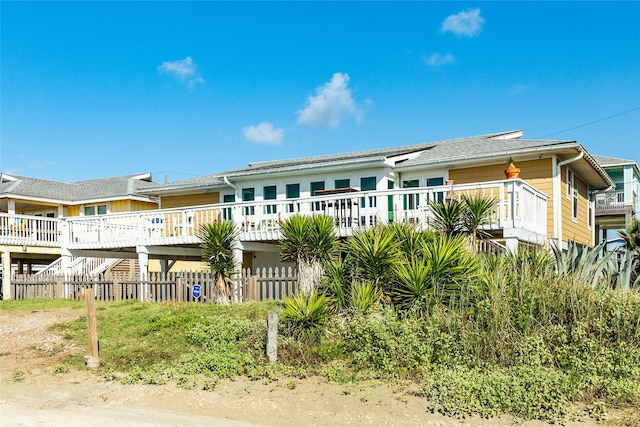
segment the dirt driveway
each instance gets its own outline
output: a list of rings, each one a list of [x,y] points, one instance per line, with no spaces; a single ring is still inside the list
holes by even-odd
[[[83,313],[69,309],[53,310],[20,312],[0,312],[0,426],[15,426],[162,426],[208,425],[215,426],[420,426],[446,427],[463,426],[488,427],[513,425],[510,419],[454,419],[427,412],[426,402],[401,388],[377,385],[344,385],[327,383],[321,378],[286,380],[268,383],[247,380],[221,381],[213,391],[205,391],[198,387],[186,388],[173,383],[158,385],[126,385],[83,370],[54,374],[61,358],[70,354],[84,354],[86,350],[75,347],[48,326],[77,318]],[[585,427],[599,425],[594,422],[570,422],[564,425]],[[549,424],[534,421],[517,424],[526,427],[541,427]]]

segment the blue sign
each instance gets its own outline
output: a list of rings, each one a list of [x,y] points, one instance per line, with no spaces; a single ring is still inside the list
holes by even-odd
[[[199,298],[201,295],[201,286],[198,284],[194,284],[192,288],[192,294],[193,298]]]

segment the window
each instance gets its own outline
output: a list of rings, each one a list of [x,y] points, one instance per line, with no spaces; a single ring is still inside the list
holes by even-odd
[[[574,182],[572,186],[572,219],[577,222],[578,220],[578,190],[576,187],[575,182]]]
[[[376,177],[362,177],[360,181],[361,192],[362,191],[372,191],[376,190]]]
[[[263,189],[263,194],[264,200],[275,200],[277,196],[277,191],[276,186],[265,186]]]
[[[335,180],[335,184],[334,189],[349,188],[350,186],[350,179],[337,179],[339,180]]]
[[[325,182],[323,181],[319,181],[317,182],[311,182],[310,185],[310,190],[311,196],[316,196],[316,191],[321,191],[325,189]]]
[[[286,198],[296,198],[300,197],[300,184],[296,183],[297,184],[287,184],[286,187]]]
[[[99,215],[103,215],[107,214],[107,205],[105,204],[103,205],[89,206],[85,206],[84,209],[84,215],[87,216]]]
[[[574,185],[574,175],[572,171],[567,167],[566,174],[566,179],[567,191],[566,195],[569,200],[572,197]]]
[[[235,201],[235,194],[232,194],[228,195],[224,195],[223,198],[223,202],[226,203],[234,203]]]
[[[404,194],[403,200],[404,210],[412,210],[417,208],[419,204],[419,198],[418,194]],[[412,188],[419,187],[419,180],[411,180],[403,181],[403,188]]]
[[[442,177],[436,177],[434,178],[427,178],[427,186],[429,187],[436,186],[440,186],[444,185],[444,178]],[[442,203],[444,199],[444,192],[436,192],[434,193],[433,194],[433,198],[439,202]],[[430,194],[428,194],[429,198]]]
[[[233,216],[232,215],[232,208],[230,207],[226,207],[222,209],[223,220],[232,220]],[[234,203],[236,198],[235,194],[226,194],[228,195],[223,195],[223,202],[226,203]]]
[[[394,220],[394,210],[393,195],[388,195],[387,198],[388,222],[392,223]],[[388,178],[387,184],[388,182],[388,189],[393,189],[395,188],[395,184],[393,180],[389,179]]]
[[[243,188],[242,191],[242,201],[254,201],[255,197],[255,189],[253,188]]]
[[[444,178],[442,177],[437,177],[435,178],[427,178],[427,186],[440,186],[444,185]]]
[[[590,195],[590,196],[587,201],[588,213],[588,225],[589,229],[591,229],[593,225],[593,206],[594,202],[593,201],[593,195]]]

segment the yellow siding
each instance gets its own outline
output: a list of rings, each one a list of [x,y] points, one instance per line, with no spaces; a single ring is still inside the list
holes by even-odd
[[[207,263],[203,262],[191,261],[177,261],[172,267],[170,271],[172,272],[189,271],[207,272],[210,271],[210,267]],[[149,267],[149,272],[161,272],[161,265],[159,260],[150,259],[148,269]]]
[[[562,183],[561,187],[562,207],[562,240],[567,241],[575,241],[580,244],[592,246],[594,243],[592,240],[592,231],[588,226],[588,190],[587,185],[576,176],[575,183],[578,190],[578,215],[577,220],[573,219],[572,210],[573,200],[571,196],[567,196],[567,185],[566,166],[562,168]]]
[[[553,210],[552,159],[542,159],[529,161],[517,162],[516,166],[521,169],[520,178],[540,191],[549,196],[547,203],[547,212],[548,236],[553,236]],[[492,165],[459,169],[453,169],[449,171],[449,179],[454,180],[454,184],[467,184],[479,182],[502,180],[506,179],[504,171],[508,165],[505,164]]]
[[[130,201],[128,200],[116,200],[118,201],[113,201],[109,203],[109,208],[111,213],[115,213],[128,212],[130,211]]]
[[[220,197],[219,192],[213,192],[211,193],[205,193],[176,196],[166,196],[161,198],[161,207],[164,209],[185,207],[194,206],[206,205],[219,203]]]
[[[80,216],[80,211],[79,206],[66,206],[64,209],[64,215],[68,217]]]
[[[151,210],[158,209],[159,207],[157,203],[138,201],[131,201],[131,211],[136,211]]]

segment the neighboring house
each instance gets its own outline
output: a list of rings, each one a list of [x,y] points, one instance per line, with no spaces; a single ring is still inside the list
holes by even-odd
[[[351,153],[252,163],[244,168],[137,190],[136,195],[159,199],[159,210],[104,215],[100,218],[66,216],[58,221],[61,229],[59,244],[63,249],[63,258],[72,256],[137,257],[142,274],[156,268],[167,271],[181,261],[198,262],[201,256],[197,231],[202,224],[223,219],[235,221],[240,233],[239,247],[235,252],[237,263],[248,268],[277,266],[280,262],[277,243],[280,237],[279,222],[296,213],[311,215],[321,214],[333,216],[338,236],[345,237],[357,231],[385,222],[410,222],[425,227],[432,216],[427,201],[459,198],[464,194],[489,196],[497,201],[492,224],[486,227],[496,244],[514,250],[520,245],[548,246],[552,240],[565,248],[569,240],[587,246],[596,244],[594,204],[591,194],[611,188],[613,181],[582,145],[575,141],[521,139],[521,130],[486,135]],[[504,171],[511,156],[516,157],[516,166],[522,170],[518,179],[506,179]]]
[[[599,240],[604,240],[608,242],[607,249],[612,250],[624,243],[617,232],[629,225],[633,217],[640,219],[640,175],[640,169],[636,161],[595,155],[593,157],[611,178],[614,183],[614,187],[605,192],[599,192],[595,194],[595,207],[597,236]]]
[[[45,265],[59,258],[61,253],[59,217],[92,217],[127,212],[158,209],[157,199],[147,195],[137,194],[140,190],[154,187],[160,185],[152,182],[150,173],[66,183],[3,173],[0,176],[0,251],[2,255],[3,271],[7,271],[12,264],[18,272],[31,273],[33,265]]]

